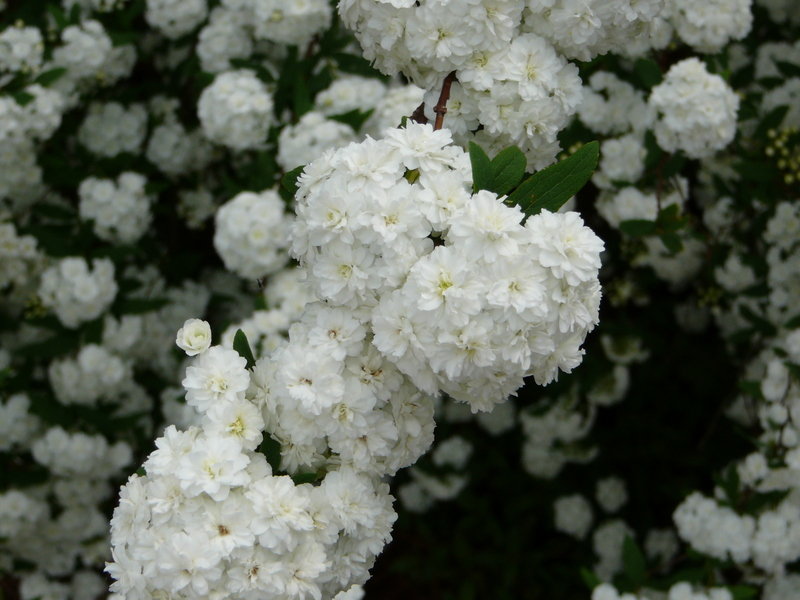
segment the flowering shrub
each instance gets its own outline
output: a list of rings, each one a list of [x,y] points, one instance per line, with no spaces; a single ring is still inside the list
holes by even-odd
[[[556,597],[601,600],[793,600],[800,589],[800,216],[800,20],[791,0],[689,2],[682,0],[339,0],[56,0],[43,2],[0,2],[0,540],[0,586],[5,597],[22,599],[187,598]]]

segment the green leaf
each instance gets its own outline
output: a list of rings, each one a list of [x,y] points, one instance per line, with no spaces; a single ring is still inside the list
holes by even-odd
[[[783,75],[790,78],[796,77],[800,77],[800,66],[793,63],[778,60],[774,62]]]
[[[255,360],[245,333],[240,329],[238,329],[234,337],[233,344],[233,349],[242,357],[246,359],[247,363],[247,368],[250,369],[254,366]]]
[[[599,578],[594,572],[589,570],[584,567],[581,567],[579,573],[580,571],[580,576],[583,581],[590,590],[592,590],[596,587],[602,583],[602,582]]]
[[[634,589],[638,589],[644,583],[646,571],[646,564],[645,557],[636,543],[630,536],[626,536],[623,546],[623,562],[625,575],[630,582]]]
[[[679,252],[683,249],[683,244],[681,239],[679,235],[672,232],[661,234],[660,238],[664,246],[670,253],[675,254]]]
[[[667,231],[676,231],[682,227],[684,223],[683,219],[681,219],[679,204],[671,204],[660,210],[657,219],[658,226]]]
[[[505,195],[513,189],[518,186],[524,176],[527,163],[524,153],[517,146],[512,146],[503,150],[499,153],[491,160],[492,176],[492,180],[491,191],[499,195]]]
[[[643,87],[648,90],[662,82],[663,75],[658,65],[653,59],[641,58],[634,63],[634,71],[638,80]]]
[[[69,15],[69,23],[72,25],[79,25],[81,21],[81,5],[77,3],[72,6]]]
[[[509,197],[509,202],[520,206],[524,213],[529,216],[537,214],[544,209],[555,212],[584,186],[591,177],[598,164],[600,145],[596,140],[585,145],[569,157],[534,174],[521,184]]]
[[[18,91],[11,94],[15,100],[20,106],[24,106],[28,104],[35,99],[35,96],[25,91]]]
[[[258,449],[266,458],[274,473],[280,473],[281,453],[281,444],[269,435],[265,435],[263,440]]]
[[[51,3],[46,6],[47,10],[51,15],[55,21],[58,29],[64,29],[68,24],[67,18],[63,10],[59,4]]]
[[[67,68],[54,68],[43,72],[35,78],[34,83],[47,87],[63,76],[67,72]]]
[[[632,237],[642,237],[654,233],[657,224],[653,221],[639,219],[631,220],[622,221],[619,226],[620,231]]]
[[[721,475],[712,477],[715,482],[724,492],[730,505],[735,507],[738,502],[740,491],[740,480],[738,470],[735,465],[729,465],[725,471]]]
[[[787,329],[795,329],[800,328],[800,315],[797,315],[786,322],[784,326]]]
[[[742,585],[737,585],[735,586],[730,586],[727,588],[731,594],[733,600],[747,600],[754,598],[758,596],[758,589],[753,587]]]
[[[299,166],[283,175],[281,179],[281,189],[285,191],[289,196],[289,200],[294,198],[298,188],[298,180],[303,171],[306,166]]]
[[[293,110],[295,117],[299,119],[303,115],[313,109],[313,102],[308,87],[305,73],[298,73],[293,85]]]
[[[313,483],[319,480],[320,474],[316,472],[308,472],[302,473],[295,474],[291,476],[292,480],[295,485],[300,485],[306,483]]]
[[[473,193],[482,190],[489,190],[493,182],[493,172],[491,162],[487,154],[480,146],[473,142],[469,142],[469,154],[472,168],[473,184]]]

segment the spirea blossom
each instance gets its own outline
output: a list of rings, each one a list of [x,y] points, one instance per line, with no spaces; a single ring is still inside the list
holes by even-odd
[[[248,596],[300,599],[330,597],[365,581],[376,556],[390,538],[391,526],[396,517],[386,483],[344,465],[332,466],[317,484],[296,484],[288,475],[276,473],[256,448],[261,439],[262,421],[260,396],[243,395],[250,382],[249,372],[235,359],[235,352],[216,346],[201,354],[183,384],[192,396],[186,399],[205,414],[201,426],[182,431],[168,427],[144,465],[146,476],[133,475],[123,487],[111,524],[112,560],[106,567],[113,578],[112,592],[128,595],[180,594],[188,598]],[[197,382],[213,380],[216,391],[211,403],[196,403]]]
[[[288,242],[286,230],[288,225],[288,218],[284,214],[284,202],[275,190],[267,190],[261,193],[241,192],[218,209],[215,219],[216,229],[214,237],[214,247],[228,269],[245,278],[255,279],[279,271],[288,262]]]
[[[147,181],[144,176],[130,171],[120,174],[116,181],[91,177],[84,180],[80,185],[78,191],[80,197],[79,212],[81,219],[92,222],[95,233],[100,238],[113,243],[130,244],[138,240],[145,232],[151,221],[150,205],[152,200],[146,193],[145,188]]]
[[[114,277],[114,264],[108,259],[93,259],[91,266],[81,257],[66,257],[50,267],[43,273],[38,293],[44,305],[53,310],[64,326],[75,329],[80,323],[95,319],[105,311],[114,299],[118,289]]]
[[[212,141],[237,150],[256,148],[266,140],[267,133],[272,121],[273,100],[263,83],[249,70],[225,71],[216,77],[211,85],[204,90],[200,97],[198,105],[198,115],[205,135]]]
[[[603,244],[575,213],[558,214],[545,211],[522,224],[523,215],[519,208],[506,206],[491,192],[472,193],[465,152],[452,145],[447,130],[434,131],[430,126],[414,124],[388,132],[383,142],[370,139],[325,155],[307,167],[301,178],[292,243],[293,253],[304,262],[317,295],[330,304],[371,311],[368,322],[375,347],[428,394],[442,389],[454,398],[469,402],[475,410],[486,410],[516,390],[526,375],[534,375],[540,384],[554,380],[559,369],[568,372],[580,362],[582,340],[596,322],[600,291],[597,276]],[[420,176],[411,183],[404,175],[413,170]],[[431,243],[435,232],[442,244]],[[452,182],[447,192],[442,184]]]
[[[736,120],[740,99],[720,76],[708,73],[704,64],[698,58],[688,58],[672,66],[661,84],[653,89],[648,103],[659,113],[654,131],[659,145],[670,153],[679,149],[692,158],[703,158],[711,155],[731,142],[736,132]]]

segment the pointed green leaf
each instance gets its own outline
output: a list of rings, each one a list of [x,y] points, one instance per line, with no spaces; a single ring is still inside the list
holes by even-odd
[[[527,163],[524,153],[517,146],[512,146],[503,150],[491,160],[492,175],[493,179],[491,187],[491,191],[499,195],[504,195],[516,187],[520,182],[524,176]]]
[[[46,8],[55,21],[58,29],[64,29],[68,24],[67,16],[65,14],[63,10],[59,5],[54,3],[49,3]]]
[[[596,587],[602,583],[598,576],[593,572],[584,567],[582,567],[579,572],[582,580],[591,591]]]
[[[303,171],[306,166],[299,166],[283,175],[281,179],[281,189],[288,193],[289,199],[293,199],[298,189],[298,180]]]
[[[53,83],[65,74],[67,70],[66,68],[54,68],[43,72],[37,76],[34,82],[43,86],[47,87]]]
[[[35,99],[35,96],[31,94],[26,91],[18,91],[11,94],[15,100],[20,106],[24,106],[28,104]]]
[[[662,242],[664,246],[670,253],[675,254],[679,252],[683,249],[683,244],[678,234],[670,232],[671,233],[665,233],[660,236]]]
[[[645,557],[634,540],[630,536],[626,536],[623,546],[623,562],[625,575],[635,590],[638,589],[645,580],[646,566]]]
[[[522,183],[509,197],[509,204],[518,204],[527,216],[538,214],[543,209],[555,212],[582,188],[591,177],[597,166],[599,158],[599,144],[596,140],[585,145],[569,157],[536,173]]]
[[[233,349],[242,357],[246,359],[247,363],[247,368],[250,369],[254,366],[255,360],[245,333],[240,329],[238,329],[234,337],[233,344]]]
[[[280,472],[281,454],[281,444],[269,435],[265,435],[261,444],[259,445],[258,450],[260,452],[265,456],[268,463],[271,466],[274,473]]]
[[[469,152],[472,169],[473,183],[473,192],[486,189],[490,189],[493,181],[493,174],[491,162],[485,151],[478,145],[473,142],[469,142]]]

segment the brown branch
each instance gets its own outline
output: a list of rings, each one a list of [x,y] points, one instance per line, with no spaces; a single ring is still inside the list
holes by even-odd
[[[456,77],[456,72],[454,71],[448,74],[444,81],[438,102],[433,110],[436,115],[434,130],[440,130],[443,126],[444,117],[447,111],[446,105],[450,95],[451,86]]]

